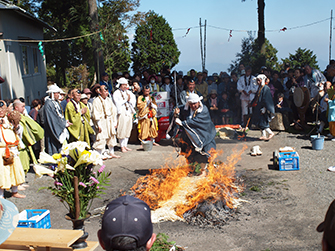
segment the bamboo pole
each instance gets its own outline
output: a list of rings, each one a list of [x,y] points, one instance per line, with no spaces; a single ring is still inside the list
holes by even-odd
[[[79,219],[80,213],[80,205],[79,198],[78,181],[78,177],[76,176],[74,176],[74,190],[75,206],[75,219]]]

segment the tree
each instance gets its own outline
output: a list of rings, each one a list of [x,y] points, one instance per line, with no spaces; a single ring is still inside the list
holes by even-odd
[[[57,33],[49,29],[45,34],[45,39],[49,39],[74,37],[90,33],[88,18],[88,5],[87,0],[69,0],[65,1],[49,0],[40,0],[41,4],[38,14],[41,19],[57,29]],[[61,86],[66,85],[66,70],[72,66],[77,66],[83,63],[89,65],[93,65],[92,46],[90,39],[84,38],[80,38],[78,39],[58,41],[58,42],[45,43],[45,47],[47,62],[48,65],[55,65],[56,69],[56,82]],[[86,16],[82,14],[86,12]]]
[[[146,14],[144,23],[137,26],[134,41],[132,44],[132,58],[133,64],[132,68],[135,73],[146,70],[150,73],[157,73],[166,66],[172,68],[179,62],[180,51],[178,49],[174,39],[172,31],[170,26],[162,16],[160,16],[152,11]]]
[[[258,38],[254,39],[251,35],[247,38],[243,38],[241,46],[241,52],[236,54],[237,60],[233,61],[228,70],[231,72],[237,71],[240,63],[242,63],[246,66],[247,65],[252,67],[254,73],[258,73],[261,67],[265,66],[270,69],[274,69],[278,70],[279,68],[278,60],[277,55],[278,50],[272,46],[272,44],[266,38],[265,41],[264,48],[265,54],[260,53],[258,49]],[[263,64],[263,59],[266,58],[265,64]]]
[[[266,45],[265,32],[265,17],[264,13],[265,7],[265,0],[259,0],[257,1],[258,9],[258,29],[257,46],[257,50],[259,55],[258,60],[260,65],[265,65],[266,63],[266,58],[265,53],[266,55],[266,48],[265,50]],[[247,0],[242,0],[242,2],[246,1]]]
[[[319,69],[317,59],[315,53],[313,56],[313,51],[312,51],[308,49],[307,48],[303,49],[299,47],[295,52],[295,54],[289,54],[289,57],[281,60],[284,65],[285,63],[289,63],[291,68],[301,68],[305,66],[307,64],[311,66],[313,68]]]
[[[102,43],[102,47],[105,59],[104,63],[106,67],[105,71],[110,74],[112,73],[128,71],[131,61],[130,56],[129,39],[126,33],[126,29],[134,25],[144,21],[145,13],[138,12],[133,15],[127,14],[130,12],[134,12],[139,6],[139,0],[106,0],[101,2],[102,6],[99,9],[99,18],[100,20],[99,25],[104,28],[103,33],[104,42]]]

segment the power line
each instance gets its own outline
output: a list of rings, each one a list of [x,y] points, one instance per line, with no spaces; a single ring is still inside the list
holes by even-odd
[[[72,40],[81,38],[86,37],[88,37],[99,33],[103,31],[101,30],[99,30],[91,33],[79,36],[64,38],[55,39],[45,40],[24,40],[6,39],[0,38],[0,40],[4,41],[19,42],[27,42],[31,43],[36,42],[41,42],[45,43],[52,42],[56,42]]]

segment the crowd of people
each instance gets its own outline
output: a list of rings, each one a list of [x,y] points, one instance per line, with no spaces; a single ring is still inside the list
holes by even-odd
[[[320,119],[319,134],[329,124],[330,138],[335,138],[335,92],[333,86],[335,82],[335,61],[331,61],[324,73],[307,65],[302,69],[291,69],[288,64],[283,71],[279,72],[262,67],[256,77],[252,75],[251,67],[240,64],[238,72],[232,72],[229,76],[226,72],[214,73],[209,77],[207,71],[197,72],[192,68],[187,76],[180,72],[171,72],[167,69],[158,74],[149,75],[147,71],[132,77],[127,73],[114,73],[110,81],[108,73],[102,74],[101,81],[89,89],[71,89],[66,93],[55,84],[49,85],[46,98],[33,100],[30,106],[26,106],[24,98],[0,101],[1,135],[2,153],[6,175],[1,175],[0,186],[0,197],[3,197],[4,190],[11,188],[15,197],[25,197],[18,193],[18,189],[24,189],[24,174],[28,172],[30,164],[34,164],[41,151],[45,151],[51,155],[59,152],[63,144],[84,140],[93,149],[99,152],[103,160],[122,157],[113,150],[119,143],[122,154],[133,150],[127,145],[136,121],[139,141],[151,141],[156,145],[155,139],[158,134],[158,105],[155,98],[158,92],[166,92],[170,109],[170,123],[172,130],[168,130],[167,136],[175,136],[179,131],[182,140],[181,151],[185,153],[191,151],[202,156],[204,160],[199,160],[191,154],[189,158],[201,162],[208,160],[210,150],[215,147],[215,125],[234,123],[244,126],[257,126],[261,131],[260,140],[270,140],[274,135],[268,124],[278,112],[284,114],[300,128],[305,129],[307,117],[312,114],[312,120]]]

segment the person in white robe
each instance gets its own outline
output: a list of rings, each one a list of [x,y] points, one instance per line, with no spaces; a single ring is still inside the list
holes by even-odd
[[[117,137],[119,141],[121,147],[121,151],[124,153],[132,150],[127,146],[133,125],[133,114],[135,114],[136,98],[134,94],[129,90],[128,80],[123,77],[116,81],[118,82],[116,86],[118,89],[114,92],[113,97],[117,110],[118,123],[117,130]]]
[[[97,151],[98,151],[104,160],[108,158],[120,158],[120,156],[114,154],[114,148],[117,144],[116,137],[117,115],[117,110],[112,100],[109,96],[108,87],[103,85],[99,89],[99,96],[94,99],[92,106],[92,118],[96,132],[96,139],[92,147]],[[106,151],[105,147],[107,144],[108,150]]]

